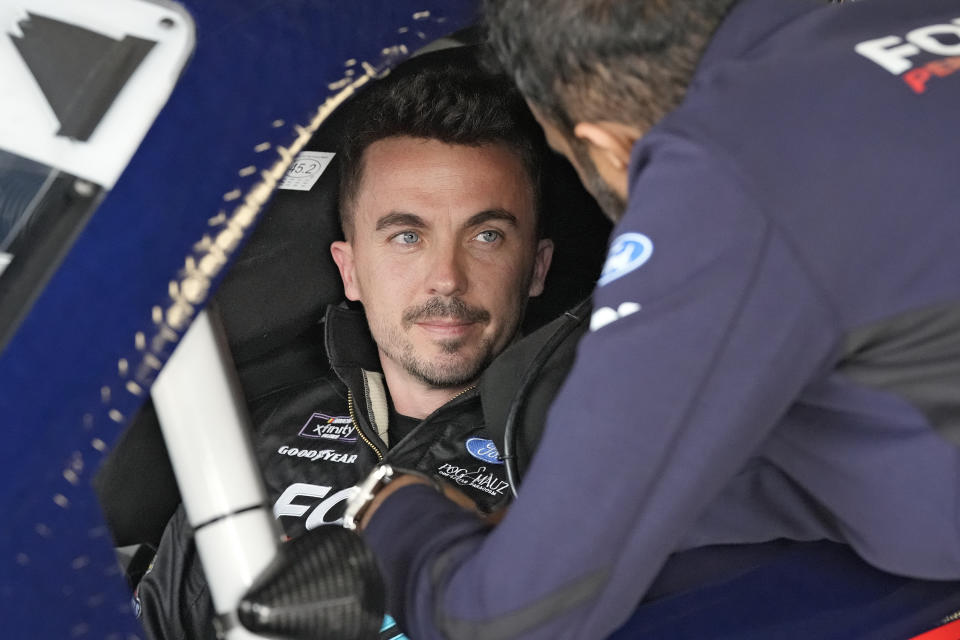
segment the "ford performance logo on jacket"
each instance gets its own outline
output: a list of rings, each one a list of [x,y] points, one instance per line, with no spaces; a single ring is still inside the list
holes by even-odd
[[[469,438],[466,442],[466,449],[473,457],[486,462],[499,465],[504,464],[493,441],[488,439],[474,438]]]
[[[612,242],[600,277],[597,283],[599,288],[629,273],[643,265],[651,256],[653,252],[653,243],[646,235],[639,233],[626,233],[619,236]]]

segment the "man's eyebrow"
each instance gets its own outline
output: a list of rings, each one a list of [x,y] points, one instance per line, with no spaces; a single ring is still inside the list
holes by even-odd
[[[424,228],[427,226],[424,220],[415,214],[399,212],[391,212],[377,220],[376,227],[376,232],[387,228],[400,226],[418,228]]]
[[[491,220],[500,220],[506,222],[515,227],[519,224],[515,215],[504,209],[492,209],[480,212],[472,216],[464,225],[465,228],[481,225]]]

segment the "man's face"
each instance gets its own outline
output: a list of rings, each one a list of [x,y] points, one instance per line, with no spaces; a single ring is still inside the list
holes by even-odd
[[[533,185],[518,154],[501,144],[478,147],[445,144],[439,141],[408,137],[392,137],[374,143],[363,152],[363,179],[354,198],[351,238],[330,247],[342,275],[347,298],[362,302],[385,372],[410,377],[433,388],[457,387],[472,382],[489,363],[512,340],[518,328],[528,296],[540,294],[552,253],[552,243],[537,240]]]
[[[626,209],[626,197],[613,188],[593,160],[586,145],[581,140],[575,139],[567,145],[570,151],[564,153],[576,170],[581,181],[589,193],[594,197],[601,209],[610,220],[615,223],[622,218]]]
[[[566,157],[576,171],[581,182],[610,220],[615,223],[619,221],[626,209],[626,169],[621,170],[603,161],[605,156],[600,155],[601,161],[599,165],[591,156],[589,145],[580,139],[568,137],[533,105],[528,102],[532,112],[544,131],[546,140],[552,149]]]

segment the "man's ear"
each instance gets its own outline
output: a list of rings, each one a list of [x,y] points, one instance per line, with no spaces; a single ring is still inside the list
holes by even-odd
[[[580,122],[575,125],[573,132],[576,137],[586,142],[595,154],[617,171],[625,171],[628,165],[633,145],[640,136],[639,132],[634,127],[616,122],[604,121],[596,122]]]
[[[344,241],[336,241],[331,244],[330,249],[333,259],[337,265],[340,273],[344,288],[345,294],[347,299],[353,301],[360,301],[360,292],[356,281],[355,268],[352,245],[348,242]]]
[[[544,289],[544,285],[547,273],[552,260],[554,246],[552,240],[548,239],[541,239],[538,243],[534,264],[533,274],[528,292],[529,296],[534,297],[540,295]]]

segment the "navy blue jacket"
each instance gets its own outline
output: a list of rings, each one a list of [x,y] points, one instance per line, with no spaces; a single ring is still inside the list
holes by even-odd
[[[543,439],[509,515],[492,533],[421,486],[402,489],[375,514],[366,533],[384,568],[400,624],[415,638],[587,638],[608,636],[640,602],[671,553],[712,545],[760,543],[779,539],[843,541],[871,565],[891,573],[926,579],[960,580],[960,126],[960,5],[954,0],[872,0],[834,6],[802,1],[743,0],[712,38],[683,103],[638,141],[631,155],[629,209],[614,231],[607,265],[595,291],[591,331],[582,340],[574,368],[551,409]]]

